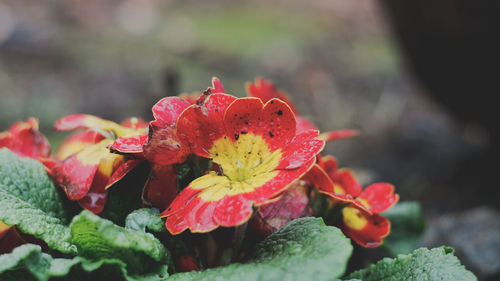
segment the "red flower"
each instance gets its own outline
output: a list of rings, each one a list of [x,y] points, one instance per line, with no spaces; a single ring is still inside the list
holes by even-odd
[[[338,202],[347,203],[348,205],[342,209],[342,219],[339,226],[345,234],[361,245],[369,248],[378,246],[382,244],[382,239],[388,235],[390,231],[390,223],[388,219],[378,214],[395,205],[399,199],[399,195],[394,193],[394,188],[391,184],[385,183],[379,183],[373,184],[362,190],[361,186],[357,181],[350,170],[346,169],[338,169],[338,164],[332,156],[323,158],[318,157],[318,162],[305,177],[314,184],[320,192],[329,196],[333,201]]]
[[[312,129],[319,130],[313,123],[304,118],[300,116],[295,106],[290,99],[286,93],[278,90],[276,88],[272,83],[261,78],[257,78],[254,83],[247,82],[246,87],[248,95],[252,97],[256,97],[261,99],[264,103],[268,101],[273,98],[277,98],[283,101],[289,105],[295,115],[296,119],[297,129],[297,134]],[[328,142],[334,140],[352,137],[358,135],[360,131],[354,130],[339,130],[320,134],[320,138]]]
[[[56,183],[61,186],[70,200],[76,200],[82,207],[98,214],[103,210],[107,195],[107,189],[125,174],[113,174],[122,170],[124,166],[130,166],[129,160],[126,162],[124,156],[110,153],[108,147],[112,144],[115,137],[122,137],[140,135],[146,132],[145,122],[136,118],[131,118],[125,121],[122,125],[90,115],[80,114],[73,114],[57,120],[54,128],[59,131],[79,129],[88,129],[84,131],[79,131],[69,137],[61,146],[56,155],[61,161],[51,170]]]
[[[177,120],[180,114],[189,106],[197,102],[201,102],[209,95],[218,92],[223,92],[225,91],[219,79],[213,77],[211,86],[202,94],[185,95],[180,97],[167,97],[162,99],[154,105],[152,110],[155,120],[150,123],[149,135],[134,136],[127,138],[118,138],[110,148],[113,152],[131,156],[138,159],[133,163],[136,165],[143,160],[147,160],[151,168],[151,173],[145,185],[142,196],[145,204],[164,209],[168,207],[178,192],[177,179],[177,172],[174,164],[180,163],[184,162],[191,151],[187,141],[179,137],[177,133]],[[124,169],[120,172],[125,175],[136,166],[130,166],[128,169]]]
[[[259,206],[278,199],[293,181],[301,177],[314,163],[315,157],[324,146],[324,141],[317,140],[318,132],[314,130],[307,131],[297,135],[295,118],[290,106],[278,99],[271,99],[265,104],[258,98],[238,98],[225,94],[218,93],[207,95],[183,111],[177,122],[179,136],[188,143],[192,152],[199,156],[212,159],[219,172],[210,172],[190,183],[174,200],[168,209],[160,215],[167,218],[166,227],[173,234],[178,234],[188,228],[193,232],[208,232],[220,226],[231,227],[241,225],[249,219],[253,211],[252,206]]]
[[[0,148],[5,147],[9,149],[13,152],[22,157],[29,157],[35,159],[50,157],[51,148],[49,143],[43,134],[38,129],[39,121],[35,118],[29,118],[24,122],[18,121],[11,126],[8,131],[2,132],[0,134]]]
[[[174,164],[181,163],[185,161],[190,152],[188,144],[177,136],[177,119],[184,109],[186,109],[191,103],[180,97],[168,97],[162,99],[154,105],[152,110],[155,120],[150,122],[149,135],[141,135],[129,137],[122,137],[117,139],[110,148],[113,152],[131,156],[137,158],[132,165],[123,169],[120,173],[124,175],[144,160],[148,160],[151,168],[151,172],[143,190],[143,199],[144,203],[160,208],[166,208],[177,194],[177,173]]]

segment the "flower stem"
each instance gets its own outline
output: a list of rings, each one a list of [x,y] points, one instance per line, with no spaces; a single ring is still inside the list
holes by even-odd
[[[242,245],[244,240],[247,227],[248,223],[248,221],[243,224],[239,226],[235,227],[235,229],[233,238],[233,242],[232,261],[234,262],[238,261],[240,257]]]

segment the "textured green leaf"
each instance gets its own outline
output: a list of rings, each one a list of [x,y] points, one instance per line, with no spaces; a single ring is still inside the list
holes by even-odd
[[[80,257],[76,257],[72,259],[54,259],[49,255],[41,252],[40,246],[30,244],[26,244],[16,248],[11,254],[0,255],[0,280],[5,281],[28,281],[35,280],[39,281],[56,280],[69,280],[74,281],[83,280],[117,280],[140,281],[156,281],[163,280],[168,274],[166,265],[159,266],[157,271],[140,274],[134,274],[129,272],[125,263],[118,259],[100,259],[96,261],[91,260]]]
[[[42,164],[37,161],[27,158],[21,158],[4,148],[0,150],[0,220],[9,225],[17,225],[18,229],[24,233],[30,234],[46,242],[50,248],[58,250],[64,253],[75,253],[75,248],[71,246],[68,241],[69,237],[69,229],[64,225],[67,221],[62,200],[59,195],[56,188],[51,180],[46,173]]]
[[[126,217],[125,224],[125,228],[136,230],[139,230],[145,232],[147,229],[154,232],[162,232],[166,231],[165,224],[162,219],[158,217],[159,211],[155,209],[149,208],[142,208],[137,210],[136,210],[131,213]]]
[[[414,201],[408,201],[399,203],[382,214],[391,221],[391,232],[389,236],[384,239],[384,244],[393,255],[400,254],[407,254],[413,251],[416,247],[420,237],[424,230],[424,221],[419,202]]]
[[[178,273],[171,276],[167,279],[180,281],[185,280],[233,280],[237,281],[246,280],[335,280],[343,274],[348,260],[352,252],[352,247],[349,240],[335,227],[326,226],[320,218],[301,218],[288,223],[285,227],[273,234],[257,245],[256,250],[251,256],[250,262],[246,264],[232,264],[224,267],[214,268],[199,272]]]
[[[429,250],[424,248],[416,249],[412,254],[404,255],[399,255],[396,259],[385,258],[377,263],[367,268],[355,272],[349,275],[348,278],[357,278],[366,281],[460,281],[473,281],[477,280],[473,273],[467,270],[453,254],[453,249],[449,247],[440,247]]]
[[[92,260],[109,259],[119,259],[127,265],[127,270],[134,274],[141,274],[149,272],[157,272],[159,268],[170,263],[170,255],[160,241],[151,234],[146,232],[123,228],[116,225],[110,221],[99,217],[85,210],[73,219],[70,226],[72,239],[70,240],[78,249],[78,255]]]

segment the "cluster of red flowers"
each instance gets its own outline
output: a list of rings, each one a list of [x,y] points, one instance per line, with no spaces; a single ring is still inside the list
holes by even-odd
[[[377,247],[390,230],[390,222],[379,214],[394,205],[399,198],[390,184],[382,183],[373,184],[363,189],[349,169],[338,169],[337,161],[331,156],[322,157],[320,153],[327,141],[354,136],[358,131],[342,130],[320,134],[316,126],[301,116],[286,94],[277,90],[274,85],[262,79],[247,85],[248,97],[238,98],[227,93],[218,79],[214,78],[212,87],[195,97],[166,97],[153,106],[154,120],[148,123],[136,118],[130,118],[119,124],[90,115],[78,114],[68,116],[56,121],[55,130],[78,130],[63,143],[54,156],[50,156],[50,146],[38,129],[36,120],[30,119],[25,123],[17,123],[8,131],[0,134],[0,147],[7,147],[21,156],[35,158],[45,164],[48,172],[71,200],[77,201],[83,208],[99,214],[105,206],[108,190],[141,163],[148,162],[150,174],[143,188],[142,199],[144,204],[162,210],[161,217],[166,218],[166,228],[173,234],[178,234],[188,229],[192,232],[208,232],[220,227],[234,227],[250,222],[249,227],[257,233],[267,235],[275,231],[292,219],[305,216],[325,216],[334,211],[339,213],[341,218],[333,223],[359,244],[366,247]],[[194,163],[193,159],[208,159],[209,167],[184,187],[177,181],[177,164]],[[314,210],[312,203],[319,200],[326,202],[327,208],[319,212]]]

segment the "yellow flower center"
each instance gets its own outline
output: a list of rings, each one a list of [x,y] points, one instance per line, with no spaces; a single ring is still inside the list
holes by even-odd
[[[279,172],[274,170],[279,164],[282,155],[279,149],[271,153],[265,140],[261,136],[249,134],[239,134],[236,141],[232,141],[229,137],[225,136],[215,141],[209,152],[214,162],[219,165],[222,171],[222,175],[217,175],[214,171],[191,182],[190,188],[197,189],[205,189],[199,196],[206,201],[218,201],[227,195],[231,196],[243,193],[253,192],[256,188],[261,186],[276,176]]]
[[[360,210],[355,208],[350,207],[346,207],[342,209],[342,213],[344,222],[348,227],[356,230],[360,230],[364,228],[368,222],[366,218],[362,215]]]

